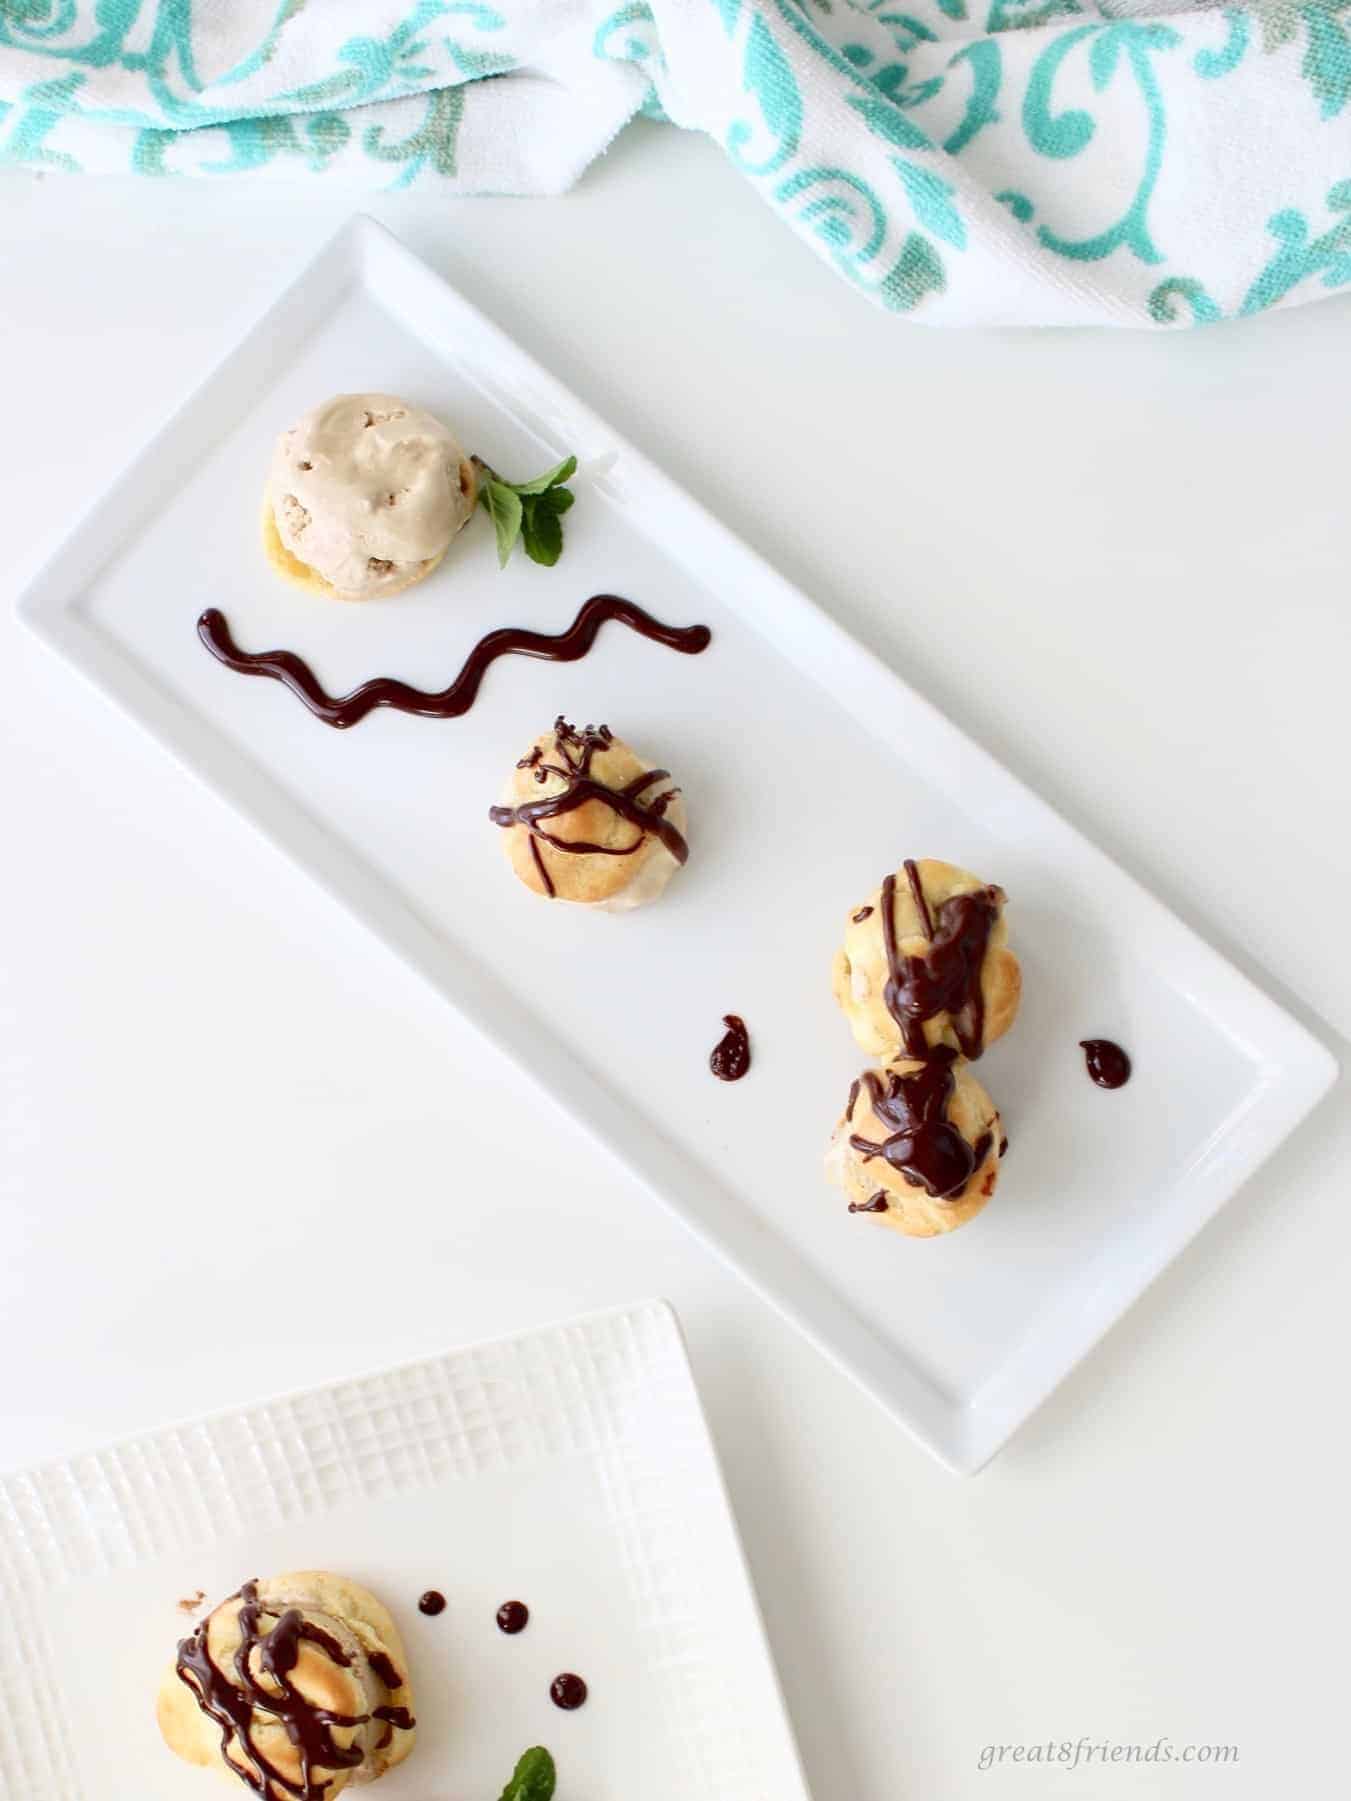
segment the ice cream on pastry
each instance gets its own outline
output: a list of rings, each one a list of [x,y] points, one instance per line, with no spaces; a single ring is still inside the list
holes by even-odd
[[[833,991],[862,1050],[877,1058],[923,1057],[930,1046],[947,1043],[973,1059],[1011,1027],[1020,1001],[1021,977],[1018,961],[1008,946],[1004,891],[951,864],[931,859],[907,862],[849,914],[833,968]]]
[[[429,413],[389,394],[336,395],[313,409],[279,437],[270,469],[263,508],[263,547],[277,572],[315,592],[340,599],[359,600],[391,595],[424,578],[439,564],[450,542],[473,513],[477,498],[476,467],[450,431]]]
[[[652,766],[603,725],[577,730],[560,717],[517,763],[507,783],[501,804],[490,808],[490,819],[504,829],[507,854],[515,874],[529,889],[546,897],[618,912],[654,901],[687,857],[685,804],[667,771]]]
[[[981,1211],[997,1186],[1001,1141],[1000,1115],[963,1058],[949,1046],[940,1046],[924,1061],[905,1061],[865,1072],[851,1087],[846,1107],[832,1138],[826,1161],[827,1177],[846,1192],[850,1212],[864,1215],[909,1236],[932,1237],[955,1230]]]
[[[375,1597],[343,1576],[311,1570],[248,1583],[216,1607],[180,1645],[175,1664],[166,1672],[158,1695],[157,1720],[166,1744],[188,1763],[233,1774],[264,1801],[329,1801],[350,1783],[373,1781],[409,1756],[415,1737],[407,1660],[393,1618]]]

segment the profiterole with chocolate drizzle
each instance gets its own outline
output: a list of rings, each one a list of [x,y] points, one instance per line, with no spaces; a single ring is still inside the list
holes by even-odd
[[[392,1617],[376,1597],[349,1579],[326,1571],[307,1571],[250,1581],[211,1611],[179,1645],[176,1659],[162,1681],[157,1703],[157,1720],[166,1745],[188,1763],[233,1774],[264,1801],[329,1801],[350,1783],[374,1781],[408,1757],[416,1738],[406,1654]]]
[[[517,762],[506,785],[502,803],[489,808],[489,819],[505,831],[506,850],[513,871],[525,886],[545,898],[612,911],[629,910],[655,900],[688,856],[685,803],[667,770],[649,764],[604,725],[575,728],[560,716]]]
[[[834,992],[861,1047],[882,1061],[854,1082],[827,1156],[827,1174],[848,1196],[849,1210],[913,1237],[947,1234],[976,1215],[995,1191],[1003,1142],[999,1112],[968,1066],[1015,1021],[1021,990],[1020,967],[1007,941],[1004,891],[951,864],[910,859],[847,917],[844,943],[834,962]]]

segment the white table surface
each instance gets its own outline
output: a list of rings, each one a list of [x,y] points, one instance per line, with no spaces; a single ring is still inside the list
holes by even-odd
[[[18,1466],[196,1413],[657,1291],[685,1321],[817,1801],[1328,1795],[1344,1775],[1350,1105],[1343,1085],[978,1479],[947,1476],[566,1123],[541,1114],[519,1078],[236,820],[20,631],[0,608],[0,1220],[0,1462]],[[1346,500],[1351,297],[1199,335],[934,334],[871,310],[803,249],[704,141],[639,126],[567,201],[444,201],[432,191],[362,201],[680,480],[1325,1036],[1343,1058],[1351,1022],[1349,759],[1351,616]],[[83,503],[213,359],[223,331],[252,316],[357,202],[317,182],[284,188],[15,177],[0,182],[0,536],[17,586]],[[977,1767],[983,1746],[1078,1739],[1239,1745],[1237,1766]],[[474,1198],[500,1182],[552,1184],[563,1198],[546,1241],[520,1244],[510,1214]]]

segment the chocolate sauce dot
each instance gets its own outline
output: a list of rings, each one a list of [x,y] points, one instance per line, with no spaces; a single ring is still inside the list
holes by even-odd
[[[555,1705],[564,1710],[569,1711],[579,1708],[585,1703],[588,1695],[587,1685],[581,1677],[575,1674],[566,1672],[556,1676],[550,1687],[550,1696]]]
[[[529,1610],[525,1604],[517,1600],[512,1600],[503,1604],[497,1611],[496,1622],[502,1632],[509,1635],[517,1634],[527,1625],[529,1618]]]
[[[722,1081],[731,1082],[741,1079],[750,1068],[751,1056],[748,1033],[740,1016],[730,1015],[723,1016],[727,1031],[711,1053],[709,1061],[712,1073]]]
[[[446,1601],[444,1595],[435,1590],[428,1590],[420,1598],[418,1602],[418,1608],[421,1613],[428,1616],[437,1616],[446,1608]]]
[[[1102,1039],[1079,1040],[1084,1051],[1088,1074],[1098,1086],[1108,1089],[1120,1088],[1129,1080],[1131,1073],[1131,1062],[1126,1052],[1113,1041]]]

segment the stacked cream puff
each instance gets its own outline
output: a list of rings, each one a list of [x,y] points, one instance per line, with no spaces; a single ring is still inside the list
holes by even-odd
[[[1014,1022],[1022,989],[1019,963],[1008,945],[1004,891],[953,865],[926,858],[907,862],[850,912],[833,971],[834,993],[859,1044],[879,1064],[854,1082],[827,1154],[827,1174],[848,1196],[850,1210],[911,1236],[932,1237],[952,1231],[982,1210],[996,1188],[1003,1137],[999,1113],[969,1065]]]

